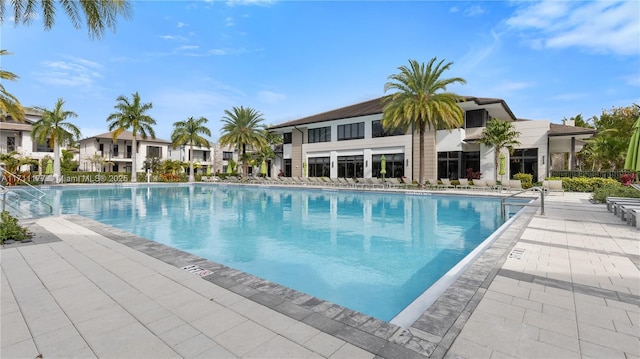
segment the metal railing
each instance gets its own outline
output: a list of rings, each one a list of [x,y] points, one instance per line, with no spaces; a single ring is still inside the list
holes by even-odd
[[[541,198],[540,205],[541,211],[540,216],[545,214],[544,204],[544,200],[545,192],[543,188],[537,187],[533,187],[529,189],[525,189],[505,197],[501,198],[501,213],[503,220],[506,220],[507,215],[506,212],[506,201],[510,198],[512,198],[520,194],[531,191],[536,191],[540,193],[540,200]],[[517,206],[529,206],[533,204],[527,203],[521,203]]]
[[[22,193],[23,194],[32,201],[36,201],[44,205],[48,208],[49,215],[53,213],[53,207],[49,204],[41,199],[47,194],[40,189],[35,187],[21,178],[1,167],[0,172],[1,179],[4,181],[4,175],[6,174],[28,187],[34,191],[29,191],[19,188],[12,187],[10,188],[0,184],[0,193],[2,196],[2,211],[5,211],[8,203],[15,211],[22,212],[18,205],[15,205],[23,198]],[[9,202],[8,197],[13,194],[16,202]]]

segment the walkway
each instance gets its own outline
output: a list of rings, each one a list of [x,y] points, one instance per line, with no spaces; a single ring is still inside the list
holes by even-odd
[[[28,225],[37,235],[34,244],[10,245],[0,250],[2,272],[0,358],[64,357],[137,358],[325,358],[524,357],[640,357],[640,232],[620,222],[601,205],[590,204],[584,194],[548,195],[546,216],[534,214],[532,209],[518,219],[484,255],[410,328],[400,328],[184,253],[76,216],[42,218]],[[192,272],[180,268],[191,264]]]

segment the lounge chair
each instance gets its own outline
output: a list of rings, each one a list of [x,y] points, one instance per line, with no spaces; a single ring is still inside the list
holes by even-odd
[[[464,178],[460,178],[462,179],[458,179],[459,183],[460,184],[454,187],[457,189],[470,189],[471,187],[469,184],[468,179]]]
[[[523,190],[521,182],[521,180],[509,180],[508,190],[510,191],[514,190],[515,191],[521,191]]]
[[[405,186],[404,184],[400,183],[400,181],[396,178],[387,178],[386,181],[388,187],[395,188],[404,188]]]
[[[490,188],[487,185],[486,180],[478,179],[474,180],[473,179],[473,183],[470,187],[471,189],[478,190],[486,190]]]
[[[374,177],[375,178],[368,178],[364,179],[366,184],[367,185],[374,188],[380,187],[378,188],[384,188],[385,186],[379,179]]]
[[[549,188],[549,192],[561,192],[564,196],[564,191],[563,187],[562,180],[549,180],[548,183]]]
[[[446,178],[441,178],[440,180],[442,183],[443,184],[437,187],[440,188],[446,188],[444,189],[451,188],[455,188],[455,186],[451,183],[450,179]]]
[[[497,184],[496,180],[490,179],[486,179],[486,184],[489,189],[494,190],[501,191],[503,188],[503,186]]]

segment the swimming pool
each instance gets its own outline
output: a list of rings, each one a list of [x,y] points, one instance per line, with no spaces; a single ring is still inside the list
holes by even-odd
[[[106,187],[96,188],[51,188],[46,197],[53,205],[56,214],[77,214],[254,275],[386,321],[390,320],[496,230],[502,223],[499,199],[437,195],[425,196],[396,193],[333,191],[314,189],[273,188],[192,184],[171,187],[159,186]]]

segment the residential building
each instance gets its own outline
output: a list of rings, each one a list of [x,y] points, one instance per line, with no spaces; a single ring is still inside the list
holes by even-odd
[[[311,176],[371,178],[381,176],[381,164],[383,154],[386,162],[386,177],[404,177],[410,181],[418,178],[419,168],[419,135],[417,129],[387,131],[381,125],[383,110],[382,97],[273,126],[269,130],[283,135],[283,143],[272,168],[276,174],[280,169],[288,176]],[[483,178],[494,178],[496,174],[494,148],[482,145],[478,141],[487,122],[493,118],[511,122],[520,134],[518,139],[521,144],[511,154],[505,149],[507,172],[510,179],[517,172],[530,173],[538,182],[548,175],[550,153],[567,153],[575,159],[575,154],[584,144],[583,140],[593,135],[595,130],[552,124],[547,120],[534,121],[517,119],[504,100],[492,98],[464,97],[459,105],[464,112],[464,126],[451,130],[428,130],[425,136],[424,171],[426,179],[444,178],[455,179],[466,177],[468,171],[481,173]]]
[[[161,161],[169,158],[169,152],[170,142],[162,139],[143,138],[138,134],[136,138],[137,144],[137,152],[134,155],[132,145],[133,135],[131,131],[124,131],[114,141],[113,136],[113,132],[109,132],[86,138],[79,141],[79,167],[80,171],[116,172],[132,172],[133,156],[136,155],[136,172],[144,172],[144,161],[152,157],[157,158]]]
[[[15,152],[20,156],[33,159],[42,160],[45,156],[54,157],[53,150],[49,145],[49,140],[44,143],[38,143],[32,138],[31,133],[32,127],[34,123],[41,119],[41,115],[37,112],[27,108],[25,110],[25,122],[17,121],[10,116],[0,118],[0,154],[5,154]],[[26,171],[31,169],[22,169]]]

